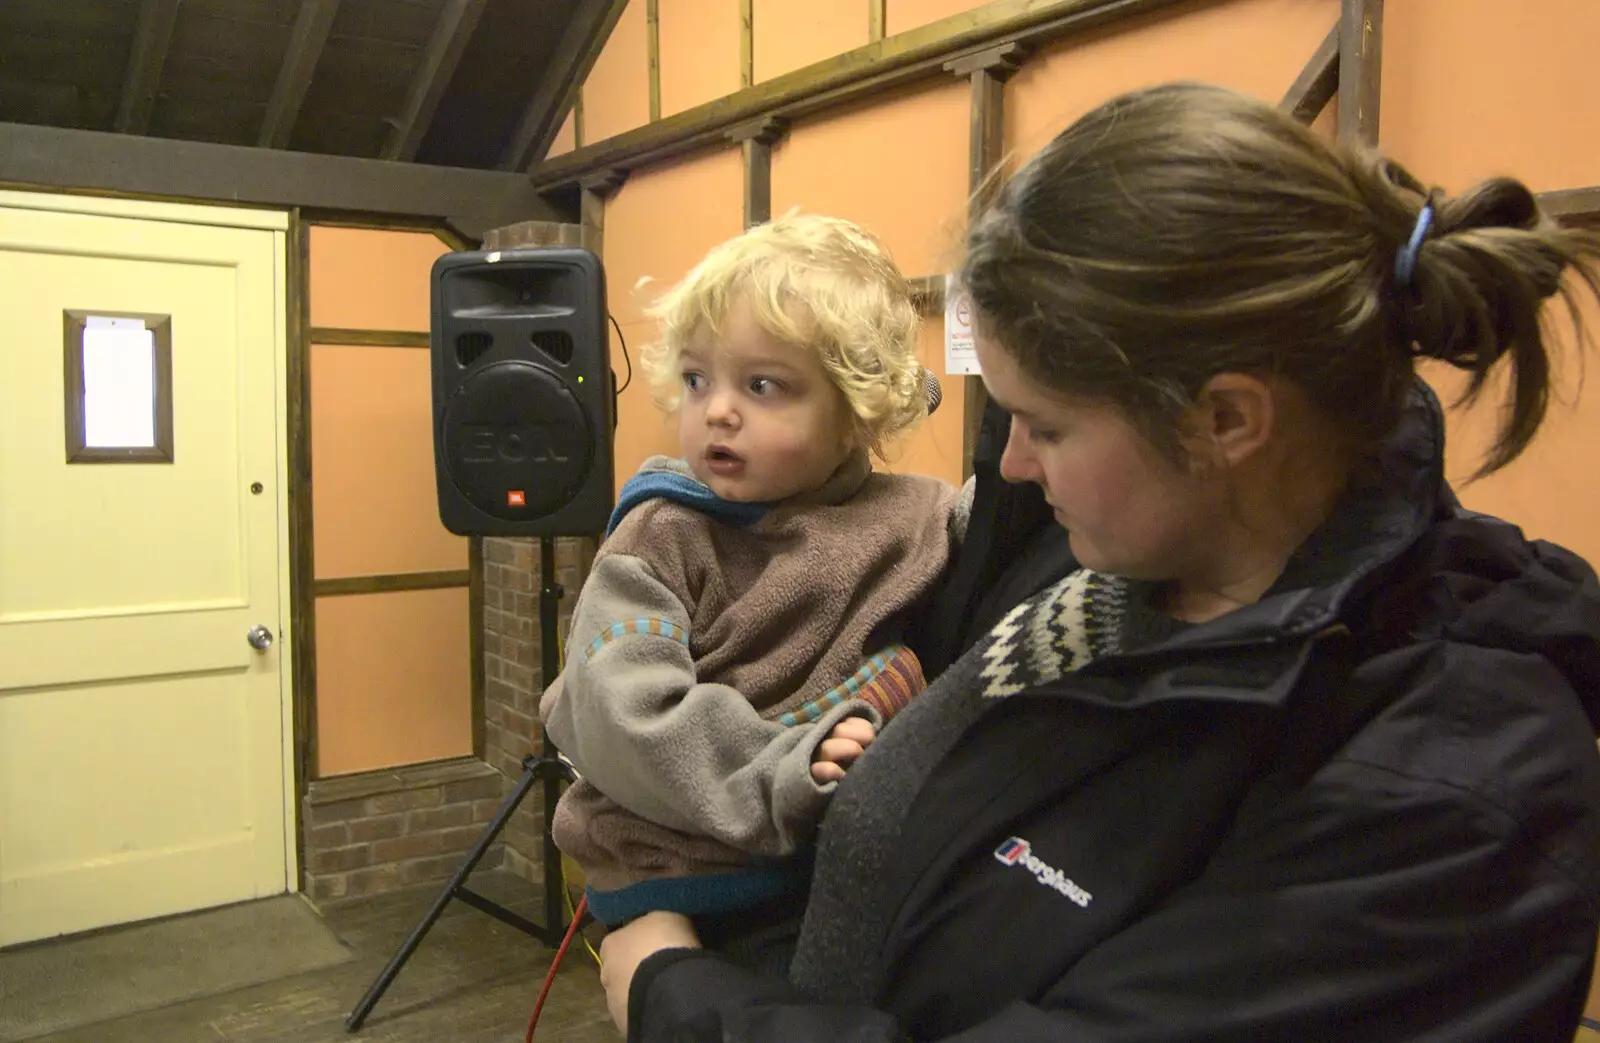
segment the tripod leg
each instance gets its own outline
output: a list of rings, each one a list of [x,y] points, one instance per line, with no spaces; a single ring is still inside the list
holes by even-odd
[[[469,875],[499,835],[522,800],[538,779],[540,773],[536,764],[530,759],[524,762],[524,770],[512,792],[503,800],[494,818],[447,883],[423,918],[418,922],[344,1023],[348,1032],[357,1031],[451,900],[455,897]]]

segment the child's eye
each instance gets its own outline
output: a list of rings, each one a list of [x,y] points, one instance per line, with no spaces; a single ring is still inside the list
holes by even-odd
[[[759,377],[751,380],[749,386],[752,393],[759,397],[765,397],[777,394],[784,390],[784,386],[779,381],[769,378]]]
[[[682,381],[686,389],[692,392],[702,390],[705,384],[705,379],[703,375],[697,372],[690,371],[682,374]]]

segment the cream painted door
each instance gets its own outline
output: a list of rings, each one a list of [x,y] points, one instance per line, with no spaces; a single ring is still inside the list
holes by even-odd
[[[283,373],[286,214],[0,192],[0,597],[0,946],[284,892],[292,878],[286,621],[287,613]],[[172,462],[67,462],[64,350],[68,312],[115,312],[170,316]],[[257,624],[277,639],[262,653],[246,641]]]

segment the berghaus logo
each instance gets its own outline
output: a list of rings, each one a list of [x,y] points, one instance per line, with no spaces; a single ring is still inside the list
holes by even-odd
[[[1032,854],[1030,841],[1019,837],[1010,837],[997,846],[993,853],[997,861],[1008,867],[1022,866],[1032,873],[1038,882],[1058,892],[1082,908],[1086,908],[1092,900],[1092,895],[1067,877],[1062,870],[1047,864]]]

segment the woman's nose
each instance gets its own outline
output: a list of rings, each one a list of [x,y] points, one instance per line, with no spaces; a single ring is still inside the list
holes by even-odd
[[[1009,430],[1006,444],[999,462],[999,471],[1002,478],[1009,482],[1018,483],[1034,479],[1037,469],[1025,438],[1018,431],[1014,421]]]

